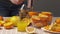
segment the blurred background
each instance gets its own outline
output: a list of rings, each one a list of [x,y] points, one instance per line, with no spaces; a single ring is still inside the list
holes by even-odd
[[[33,0],[33,4],[34,10],[39,12],[44,11],[51,11],[52,12],[54,16],[59,17],[60,17],[60,0]]]

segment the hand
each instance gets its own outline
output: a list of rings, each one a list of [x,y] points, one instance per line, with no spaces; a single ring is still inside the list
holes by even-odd
[[[24,0],[10,0],[12,3],[17,5],[22,3]]]

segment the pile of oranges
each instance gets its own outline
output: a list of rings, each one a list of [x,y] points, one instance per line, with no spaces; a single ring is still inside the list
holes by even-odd
[[[29,12],[28,14],[30,15],[32,22],[33,25],[37,27],[45,26],[51,23],[52,19],[53,16],[51,12],[48,12],[44,11],[39,13],[37,12]]]

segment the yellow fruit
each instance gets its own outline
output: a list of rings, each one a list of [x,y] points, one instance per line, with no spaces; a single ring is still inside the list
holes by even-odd
[[[10,22],[10,18],[6,18],[5,20],[6,24],[8,22]]]
[[[17,16],[13,16],[12,18],[11,16],[11,21],[15,21],[15,22],[20,20],[21,19]]]
[[[10,22],[14,23],[15,26],[17,26],[17,24],[20,20],[21,19],[17,16],[13,16],[12,18],[11,16]]]
[[[4,26],[8,26],[13,25],[13,23],[9,22],[8,23],[4,23]]]
[[[6,22],[3,21],[0,21],[0,26],[4,26],[2,25]]]
[[[13,23],[9,22],[8,23],[4,23],[4,27],[7,29],[9,29],[13,28],[14,24],[13,26]]]

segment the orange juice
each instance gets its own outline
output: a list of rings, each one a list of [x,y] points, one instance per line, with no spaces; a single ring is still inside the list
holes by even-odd
[[[22,32],[26,31],[26,27],[29,25],[30,21],[31,20],[21,20],[19,24],[18,22],[17,25],[18,31]]]
[[[28,23],[23,23],[25,22],[21,23],[23,22],[19,23],[18,23],[17,27],[18,25],[18,31],[22,31],[21,32],[25,31],[25,28],[28,26],[26,24]]]

